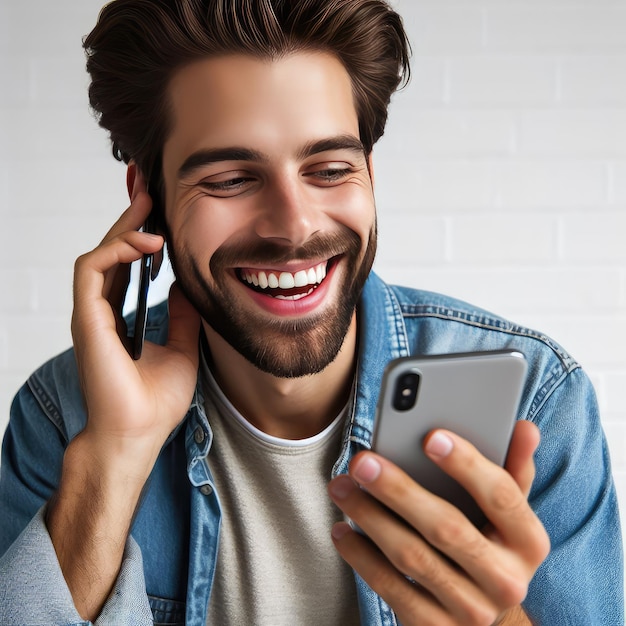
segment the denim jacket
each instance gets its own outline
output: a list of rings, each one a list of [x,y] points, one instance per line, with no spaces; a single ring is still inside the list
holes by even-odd
[[[360,350],[354,407],[345,429],[341,454],[334,467],[333,476],[347,471],[348,460],[360,450],[369,448],[383,367],[390,359],[411,354],[429,354],[514,348],[524,353],[530,366],[518,417],[536,423],[543,438],[536,454],[537,475],[529,500],[551,536],[551,553],[534,576],[523,607],[534,623],[550,626],[623,626],[623,557],[617,505],[607,446],[601,428],[594,390],[578,364],[549,338],[446,296],[387,285],[372,274],[367,282],[359,306]],[[206,460],[213,440],[199,385],[187,416],[163,448],[139,506],[116,585],[96,624],[182,624],[204,626],[219,542],[220,504]],[[51,360],[31,376],[14,400],[10,423],[4,439],[0,482],[0,625],[84,624],[74,607],[43,520],[45,505],[58,484],[65,446],[86,424],[73,353],[69,351]],[[391,609],[356,575],[361,622],[369,626],[398,624]],[[151,341],[164,342],[167,334],[167,307],[160,305],[151,311],[148,335]]]

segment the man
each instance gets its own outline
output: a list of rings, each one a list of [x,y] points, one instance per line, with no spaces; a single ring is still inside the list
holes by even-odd
[[[529,624],[619,624],[621,619],[621,552],[615,495],[592,388],[576,362],[541,336],[449,298],[386,285],[370,272],[376,246],[372,146],[383,132],[389,98],[407,72],[408,47],[399,17],[380,0],[117,0],[105,8],[87,41],[91,102],[112,139],[115,153],[127,162],[130,205],[97,248],[76,261],[73,350],[44,365],[18,394],[5,440],[2,464],[2,623],[201,624]],[[428,493],[387,460],[369,451],[374,411],[384,365],[396,356],[512,347],[525,353],[531,367],[505,469],[493,465],[456,434],[437,429],[424,442],[425,453],[473,495],[490,523],[478,530],[453,506]],[[167,303],[151,312],[149,336],[140,360],[131,359],[120,314],[129,263],[160,250],[166,239],[177,279]],[[152,211],[159,234],[137,232]],[[363,529],[365,537],[343,521],[344,513]]]

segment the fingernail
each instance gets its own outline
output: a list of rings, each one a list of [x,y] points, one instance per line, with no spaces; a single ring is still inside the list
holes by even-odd
[[[359,483],[364,484],[370,483],[377,479],[381,472],[381,465],[373,456],[366,455],[359,459],[357,463],[352,470],[351,474]]]
[[[335,499],[342,500],[348,497],[355,487],[354,482],[346,475],[341,475],[336,478],[330,483],[329,488],[331,494]]]
[[[331,532],[332,537],[336,540],[340,540],[351,530],[348,524],[344,522],[339,522],[332,527]]]
[[[454,445],[452,439],[444,433],[437,431],[429,437],[426,443],[425,450],[428,455],[437,459],[442,459],[448,456],[452,450]]]

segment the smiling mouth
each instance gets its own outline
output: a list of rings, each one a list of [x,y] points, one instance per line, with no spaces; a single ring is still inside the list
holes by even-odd
[[[266,270],[243,268],[237,269],[236,273],[240,281],[247,287],[259,293],[283,300],[297,300],[306,297],[319,287],[325,279],[334,259],[332,259],[293,273],[284,271]]]

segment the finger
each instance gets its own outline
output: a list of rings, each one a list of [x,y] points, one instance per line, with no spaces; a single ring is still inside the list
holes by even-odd
[[[535,475],[535,466],[533,460],[533,455],[539,445],[540,439],[539,429],[535,425],[528,421],[521,420],[517,422],[514,431],[509,448],[506,461],[505,468],[517,483],[523,494],[528,497]]]
[[[176,350],[189,356],[197,365],[198,359],[198,342],[200,329],[201,319],[199,314],[193,306],[187,299],[176,283],[171,286],[168,304],[169,308],[169,321],[168,340],[167,345]]]
[[[104,292],[108,293],[108,299],[114,312],[121,318],[123,305],[130,281],[131,268],[131,264],[121,264],[116,269],[111,271],[111,279],[105,281],[105,285]]]
[[[104,293],[108,294],[108,299],[114,311],[121,316],[122,311],[129,285],[131,273],[131,263],[121,264],[114,270],[108,273],[103,291]],[[163,244],[159,249],[152,253],[152,268],[154,268],[156,258],[162,258],[163,254]],[[151,279],[156,278],[156,273],[151,270]]]
[[[78,258],[75,265],[74,280],[74,307],[71,328],[76,348],[84,344],[84,339],[95,334],[102,333],[102,341],[108,331],[114,331],[115,337],[125,339],[118,334],[118,317],[108,299],[111,286],[111,277],[118,265],[130,263],[145,253],[149,253],[161,246],[163,240],[157,236],[132,231],[113,240]]]
[[[123,314],[123,307],[130,280],[131,266],[128,264],[123,264],[113,271],[114,277],[110,290],[109,300],[116,322],[117,333],[127,346],[131,344],[128,338],[128,329]]]
[[[393,463],[371,452],[362,452],[351,461],[350,474],[375,497],[396,513],[423,536],[425,540],[439,550],[460,567],[497,607],[504,608],[517,604],[525,597],[528,583],[538,564],[521,557],[527,540],[530,544],[535,529],[523,527],[519,530],[521,537],[518,542],[524,547],[511,548],[502,541],[493,541],[479,530],[452,504],[424,489]],[[506,475],[509,481],[517,488],[513,480],[503,469],[496,466],[499,472]],[[539,523],[540,532],[545,532]],[[354,519],[360,525],[361,519]]]
[[[152,201],[150,196],[147,192],[145,182],[142,175],[138,172],[135,181],[132,194],[131,204],[109,230],[100,243],[105,243],[113,239],[125,231],[138,230],[142,227],[150,213],[152,206]]]
[[[497,608],[493,601],[462,571],[456,567],[409,525],[394,515],[364,490],[359,488],[349,477],[344,475],[336,478],[329,486],[329,492],[335,502],[381,550],[392,565],[403,575],[409,577],[427,590],[443,606],[462,623],[473,623],[475,615],[487,612],[497,614]],[[474,533],[479,532],[465,519],[468,529]],[[482,541],[486,543],[486,539],[481,536]],[[456,540],[461,541],[457,534]],[[451,505],[444,503],[451,509]]]
[[[75,297],[92,297],[96,294],[108,296],[114,280],[114,275],[110,271],[115,269],[121,264],[129,264],[137,260],[144,254],[152,254],[163,246],[163,238],[158,235],[133,231],[131,230],[99,246],[92,251],[78,258],[75,265],[74,290]]]
[[[372,590],[385,600],[394,610],[400,622],[407,626],[414,624],[445,626],[455,623],[443,611],[439,604],[425,590],[414,584],[398,571],[378,549],[366,538],[355,532],[345,523],[338,523],[333,527],[331,535],[335,546],[342,557],[362,577]]]
[[[536,515],[529,506],[525,495],[509,472],[487,459],[469,442],[449,431],[437,430],[427,436],[424,445],[425,453],[449,475],[460,483],[472,496],[503,539],[504,543],[524,555],[526,560],[535,567],[541,563],[547,554],[547,535]],[[520,447],[527,451],[528,447],[525,443],[526,431],[521,431]],[[532,457],[524,462],[532,464]]]

